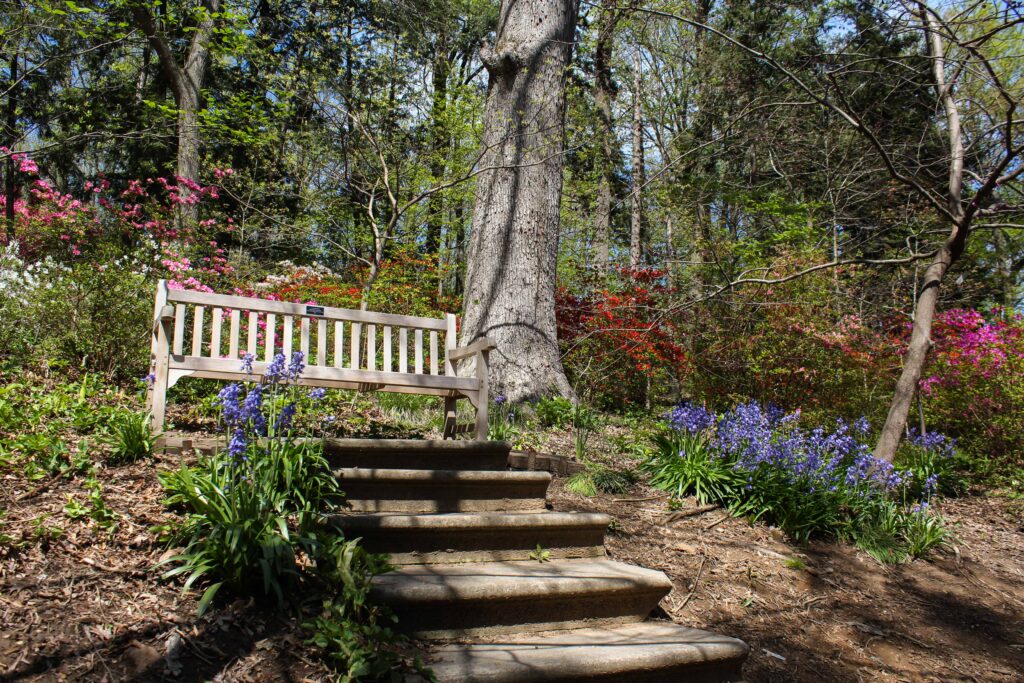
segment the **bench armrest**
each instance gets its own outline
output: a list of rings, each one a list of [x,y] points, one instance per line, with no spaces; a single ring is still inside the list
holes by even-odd
[[[450,350],[447,352],[447,356],[450,361],[459,361],[474,355],[479,352],[487,353],[496,347],[488,341],[486,337],[483,337],[464,347]]]
[[[155,334],[161,325],[169,324],[174,321],[174,307],[170,305],[165,305],[161,308],[158,319],[154,320],[152,331]]]

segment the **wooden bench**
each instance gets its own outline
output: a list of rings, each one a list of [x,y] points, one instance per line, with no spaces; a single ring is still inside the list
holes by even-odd
[[[185,376],[235,381],[261,378],[276,352],[290,360],[294,351],[302,351],[306,367],[297,383],[309,386],[441,396],[444,400],[444,439],[472,432],[478,441],[488,438],[488,352],[494,347],[483,337],[463,348],[456,349],[456,316],[448,313],[442,318],[417,317],[172,289],[161,279],[156,291],[151,350],[151,378],[147,401],[154,431],[162,432],[165,420],[166,391]],[[456,424],[457,400],[468,399],[476,413],[475,424]],[[461,377],[455,372],[459,363],[472,357],[476,360],[474,377]],[[252,375],[240,367],[243,354],[253,354]]]

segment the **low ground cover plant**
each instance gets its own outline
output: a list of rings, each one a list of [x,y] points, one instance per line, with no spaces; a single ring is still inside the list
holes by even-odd
[[[818,536],[851,541],[882,562],[899,562],[922,555],[943,542],[948,533],[940,516],[928,507],[953,459],[953,444],[939,433],[914,438],[904,466],[897,467],[873,457],[868,442],[870,426],[863,418],[851,424],[839,419],[831,428],[801,426],[799,410],[791,413],[749,402],[716,416],[697,404],[681,404],[668,414],[668,430],[656,438],[656,451],[646,465],[652,476],[652,484],[679,497],[693,494],[701,504],[718,503],[736,514],[778,526],[799,543]]]

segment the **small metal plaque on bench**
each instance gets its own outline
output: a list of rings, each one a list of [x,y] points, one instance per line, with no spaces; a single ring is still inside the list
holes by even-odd
[[[325,312],[324,307],[320,306],[316,306],[306,305],[306,314],[310,316],[323,316]]]

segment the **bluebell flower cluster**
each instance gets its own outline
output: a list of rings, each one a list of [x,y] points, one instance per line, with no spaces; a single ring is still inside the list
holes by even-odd
[[[690,434],[695,434],[705,431],[715,423],[715,417],[704,406],[686,402],[682,402],[666,415],[670,427],[678,431],[686,432]]]
[[[919,433],[917,429],[911,428],[909,436],[911,443],[927,451],[933,452],[945,457],[953,457],[955,446],[955,439],[950,438],[941,433],[933,431],[923,434]]]
[[[272,382],[278,381],[284,378],[286,360],[284,354],[277,353],[267,367],[264,374],[267,379]]]
[[[277,435],[288,431],[291,427],[292,422],[296,413],[297,407],[295,403],[289,403],[283,407],[276,421],[275,420],[274,430]]]
[[[326,389],[322,388],[315,388],[309,391],[308,395],[312,400],[317,401],[322,400],[326,395]]]
[[[287,372],[287,378],[294,381],[300,377],[305,367],[304,362],[304,355],[300,350],[293,353]]]
[[[264,411],[264,402],[267,385],[274,391],[281,384],[299,379],[305,367],[303,354],[297,351],[286,368],[285,355],[277,353],[267,367],[265,375],[270,385],[251,384],[247,391],[240,382],[226,385],[218,394],[217,402],[221,409],[222,422],[231,434],[227,450],[236,459],[245,461],[249,445],[253,440],[268,434],[268,418]],[[274,422],[274,432],[280,434],[290,429],[296,413],[296,404],[292,402],[283,407]],[[255,357],[247,352],[242,358],[241,369],[248,374],[252,374]],[[322,398],[326,392],[321,388],[309,393],[315,399]]]
[[[746,473],[751,486],[757,476],[769,472],[811,493],[845,489],[853,495],[871,497],[888,493],[907,482],[907,474],[894,468],[892,464],[875,458],[864,438],[870,433],[870,423],[863,417],[850,424],[839,418],[831,428],[821,427],[803,429],[798,426],[800,411],[787,412],[776,406],[748,402],[734,407],[717,419],[701,406],[681,404],[666,416],[672,429],[692,433],[709,432],[713,456],[728,459],[735,470]],[[926,485],[926,498],[935,490],[937,479]]]

